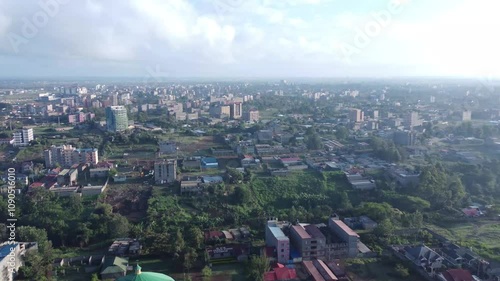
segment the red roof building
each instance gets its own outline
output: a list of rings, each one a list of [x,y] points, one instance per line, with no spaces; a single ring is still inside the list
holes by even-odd
[[[442,275],[446,281],[474,281],[474,279],[469,271],[464,269],[450,269],[442,273]]]
[[[267,281],[278,281],[293,280],[297,279],[297,275],[295,269],[291,269],[286,267],[277,267],[272,271],[265,273],[264,280]]]

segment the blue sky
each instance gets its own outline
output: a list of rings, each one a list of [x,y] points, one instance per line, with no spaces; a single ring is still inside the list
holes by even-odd
[[[500,19],[497,15],[500,3],[494,0],[362,0],[358,1],[338,0],[113,0],[108,1],[86,0],[28,0],[22,1],[0,0],[0,77],[61,76],[131,76],[138,77],[157,76],[180,77],[375,77],[398,76],[466,76],[471,77],[500,76],[500,40],[498,34]]]

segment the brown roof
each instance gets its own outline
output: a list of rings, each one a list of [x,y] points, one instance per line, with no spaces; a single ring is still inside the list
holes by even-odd
[[[303,239],[310,239],[311,237],[301,225],[294,225],[292,227],[302,240]]]
[[[313,262],[311,261],[304,261],[302,262],[307,272],[313,277],[311,278],[315,281],[326,281],[319,272],[313,264]]]
[[[474,280],[471,274],[468,270],[462,269],[450,269],[442,273],[444,277],[447,281],[474,281]]]
[[[320,239],[326,239],[322,232],[319,229],[316,225],[308,225],[304,227],[308,234],[309,233],[313,238]]]
[[[342,221],[340,220],[336,220],[332,218],[329,219],[333,221],[333,223],[334,223],[349,235],[359,237],[359,235],[355,232],[348,226]]]

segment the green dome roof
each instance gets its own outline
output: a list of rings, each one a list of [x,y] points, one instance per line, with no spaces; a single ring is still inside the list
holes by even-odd
[[[116,280],[119,281],[175,281],[174,279],[164,274],[157,273],[151,272],[143,272],[141,271],[141,267],[137,264],[134,274],[131,274],[118,279]]]

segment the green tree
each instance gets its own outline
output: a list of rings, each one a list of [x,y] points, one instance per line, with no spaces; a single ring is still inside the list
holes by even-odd
[[[264,274],[270,270],[270,266],[268,258],[264,256],[253,256],[247,263],[245,270],[246,270],[246,274],[247,280],[252,281],[264,281]]]
[[[91,281],[99,281],[99,279],[97,273],[93,273],[91,277]]]
[[[193,225],[189,227],[188,232],[188,240],[190,245],[196,249],[201,249],[204,240],[204,236],[203,233],[199,227],[195,225]]]
[[[211,280],[212,273],[212,269],[210,267],[206,266],[202,269],[201,273],[203,277],[203,281],[206,281]]]
[[[233,195],[235,204],[242,204],[242,205],[246,204],[250,201],[251,197],[251,193],[247,186],[240,185],[236,187],[235,188],[234,193]]]
[[[408,277],[410,275],[409,272],[408,268],[407,268],[400,264],[397,264],[395,268],[395,270],[398,276],[404,278]]]

